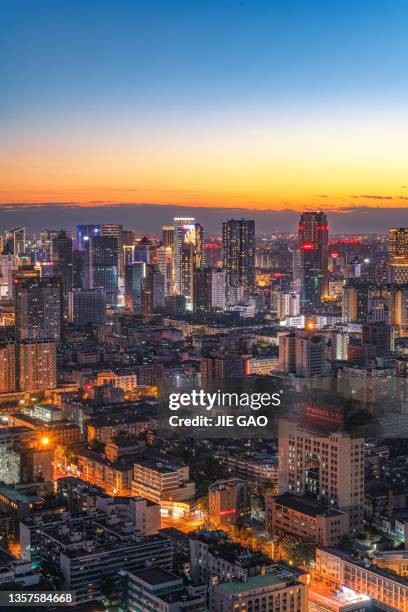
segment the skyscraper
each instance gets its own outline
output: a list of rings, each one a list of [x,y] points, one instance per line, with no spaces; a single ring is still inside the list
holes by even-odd
[[[226,302],[226,297],[225,274],[223,270],[208,268],[194,271],[194,296],[193,303],[195,311],[209,312],[218,310],[221,311],[225,310]]]
[[[117,242],[117,266],[118,276],[123,277],[124,273],[123,243],[123,225],[119,224],[101,224],[101,236],[108,236],[116,238]]]
[[[192,309],[194,289],[194,272],[203,268],[203,227],[198,223],[194,224],[185,224],[178,232],[181,236],[181,278],[180,293],[186,297],[188,307]]]
[[[15,343],[11,341],[0,341],[0,393],[14,392],[16,388],[16,354]]]
[[[125,273],[125,304],[128,309],[138,313],[141,309],[142,280],[146,277],[146,263],[144,262],[136,261],[131,264],[126,266]]]
[[[18,362],[19,366],[18,373],[19,386],[20,390],[32,393],[41,393],[46,390],[55,388],[57,383],[56,360],[56,342],[52,339],[44,339],[40,340],[24,340],[18,343]]]
[[[174,275],[174,282],[175,284],[174,289],[175,293],[181,295],[182,293],[182,247],[184,235],[183,227],[194,224],[195,219],[191,217],[174,217],[174,228],[173,237],[174,243],[173,247]]]
[[[408,283],[408,228],[391,228],[389,231],[388,256],[388,273],[389,281],[400,284],[404,284]]]
[[[32,278],[15,278],[16,336],[19,341],[24,340],[39,340],[51,338],[59,342],[61,333],[62,311],[61,280],[56,277],[34,277]]]
[[[72,238],[62,229],[53,241],[52,246],[52,258],[54,266],[54,271],[56,275],[60,277],[61,281],[64,300],[67,304],[68,293],[72,289],[73,275],[73,259]]]
[[[95,289],[73,289],[69,294],[69,320],[79,327],[83,327],[89,324],[100,325],[104,323],[106,319],[106,296],[104,290],[99,288]]]
[[[298,241],[301,254],[301,269],[302,299],[305,306],[315,307],[319,305],[323,297],[328,294],[328,227],[326,215],[319,211],[315,212],[306,212],[301,215],[298,230]]]
[[[85,251],[88,242],[91,237],[101,236],[101,226],[98,224],[89,224],[85,225],[76,225],[76,249],[80,251]]]
[[[90,236],[88,243],[89,284],[91,289],[96,288],[103,288],[105,291],[108,305],[116,305],[117,301],[118,285],[118,240],[115,236],[106,235],[104,236]]]
[[[252,220],[244,219],[236,220],[232,219],[222,224],[223,260],[223,264],[226,275],[226,281],[228,286],[243,286],[251,288],[255,285],[255,222]]]
[[[25,253],[26,243],[25,228],[21,227],[6,231],[6,239],[5,241],[12,253],[12,254],[16,256]]]
[[[150,318],[153,314],[153,313],[162,311],[164,307],[165,287],[165,280],[163,275],[156,267],[148,264],[146,276],[142,279],[141,288],[141,309],[142,315],[146,318]]]

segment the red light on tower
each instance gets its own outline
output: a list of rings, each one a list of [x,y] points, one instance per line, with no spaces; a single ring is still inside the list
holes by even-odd
[[[313,250],[315,247],[316,246],[312,243],[307,242],[307,243],[302,244],[300,248],[303,250]]]

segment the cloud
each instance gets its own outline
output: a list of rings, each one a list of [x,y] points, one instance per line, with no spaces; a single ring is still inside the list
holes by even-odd
[[[366,194],[363,194],[359,195],[354,195],[348,196],[354,199],[365,199],[384,200],[392,200],[393,198],[392,196],[388,195],[376,195]]]

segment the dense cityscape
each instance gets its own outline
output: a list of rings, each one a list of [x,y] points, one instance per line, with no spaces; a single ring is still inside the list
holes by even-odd
[[[176,217],[151,235],[116,224],[87,224],[68,229],[47,229],[35,234],[23,227],[2,230],[0,264],[0,589],[11,591],[68,591],[74,606],[89,610],[233,611],[317,612],[385,609],[408,611],[408,228],[384,228],[383,235],[335,235],[329,230],[330,214],[318,211],[300,213],[298,228],[265,236],[251,219],[226,219],[218,233],[210,236],[196,217]],[[217,434],[204,428],[172,436],[159,422],[170,417],[169,396],[195,390],[235,392],[279,392],[282,403],[267,413],[274,429]]]

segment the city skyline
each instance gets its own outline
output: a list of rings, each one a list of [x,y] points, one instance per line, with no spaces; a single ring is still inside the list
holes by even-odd
[[[97,10],[83,2],[42,3],[34,8],[27,2],[20,0],[3,7],[3,21],[8,25],[2,36],[5,93],[1,102],[3,126],[0,203],[73,202],[88,206],[100,203],[142,203],[283,210],[324,209],[328,211],[354,206],[406,208],[408,178],[405,166],[407,140],[405,67],[407,10],[404,2],[396,2],[385,10],[382,2],[291,3],[290,7],[277,2],[166,3],[122,2],[120,11],[112,1],[99,2]]]

